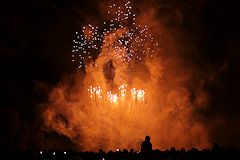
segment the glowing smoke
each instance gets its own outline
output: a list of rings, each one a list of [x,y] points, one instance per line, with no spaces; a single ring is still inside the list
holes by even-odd
[[[194,115],[193,112],[195,108],[203,106],[207,100],[205,94],[200,85],[193,89],[198,95],[194,102],[191,98],[191,93],[186,86],[193,76],[191,69],[187,69],[181,66],[181,60],[174,54],[178,53],[177,46],[172,41],[173,37],[161,23],[155,19],[155,11],[152,6],[137,16],[131,9],[129,2],[122,4],[114,4],[104,9],[108,12],[106,19],[100,27],[87,24],[81,32],[76,32],[76,37],[72,53],[73,61],[77,61],[79,68],[85,71],[85,75],[79,79],[78,73],[74,79],[74,84],[63,82],[53,89],[50,95],[48,104],[43,114],[45,122],[46,128],[57,132],[70,138],[72,142],[78,145],[80,150],[97,150],[101,148],[106,150],[120,148],[133,148],[138,149],[143,138],[147,135],[152,137],[153,146],[156,148],[168,148],[173,146],[190,148],[195,147],[203,148],[208,146],[208,142],[207,131]],[[170,48],[172,58],[167,58],[169,51],[163,51]],[[112,14],[114,11],[116,15]]]

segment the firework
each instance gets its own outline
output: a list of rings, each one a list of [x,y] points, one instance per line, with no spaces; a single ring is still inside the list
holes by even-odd
[[[147,25],[142,26],[136,23],[136,15],[133,10],[130,4],[131,2],[129,1],[122,6],[118,6],[115,4],[109,5],[107,12],[111,18],[111,19],[105,21],[99,26],[95,26],[91,24],[88,24],[82,27],[81,31],[75,33],[76,38],[72,41],[74,42],[72,53],[73,61],[78,60],[78,68],[87,68],[91,61],[95,61],[97,57],[109,55],[116,62],[120,65],[123,63],[130,63],[131,61],[138,62],[143,62],[146,56],[152,57],[155,51],[155,47],[157,47],[159,43],[155,43],[154,39],[152,35],[148,30],[149,30]],[[107,104],[118,104],[125,105],[126,101],[133,103],[143,102],[145,95],[145,91],[141,89],[128,89],[128,85],[124,83],[124,84],[119,85],[117,94],[110,90],[103,91],[100,86],[89,86],[88,91],[90,101],[95,103],[106,100],[110,103]]]
[[[118,93],[112,93],[112,91],[103,91],[100,86],[95,87],[91,86],[87,89],[88,93],[89,93],[89,97],[92,103],[95,103],[99,101],[104,101],[106,100],[111,103],[108,104],[117,104],[121,101],[121,105],[128,106],[128,104],[131,104],[131,102],[135,102],[135,101],[139,102],[139,104],[145,100],[145,91],[141,89],[137,89],[135,88],[129,89],[127,88],[127,84],[123,84],[118,87]],[[128,101],[126,103],[124,100],[126,97]],[[130,92],[132,96],[127,96],[130,95]]]
[[[140,62],[144,61],[144,57],[148,56],[153,57],[155,52],[155,50],[158,46],[149,30],[147,25],[142,26],[136,23],[136,15],[132,8],[129,1],[122,6],[118,6],[115,4],[109,6],[107,12],[112,18],[103,22],[101,26],[95,26],[91,24],[82,27],[82,30],[79,32],[75,32],[75,39],[73,40],[72,59],[73,62],[77,61],[78,65],[78,68],[82,68],[86,66],[89,62],[93,61],[103,52],[107,52],[122,62],[129,62],[133,60]],[[110,45],[109,41],[113,41]]]
[[[89,96],[92,100],[97,101],[98,99],[102,99],[102,90],[100,86],[95,87],[91,86],[90,86],[89,90],[88,88]]]

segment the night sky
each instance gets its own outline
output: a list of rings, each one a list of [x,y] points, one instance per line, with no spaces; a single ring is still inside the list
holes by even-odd
[[[1,126],[0,139],[1,143],[9,147],[16,147],[23,146],[30,148],[38,145],[38,139],[44,136],[47,140],[54,138],[67,145],[73,145],[67,138],[56,133],[46,133],[41,130],[42,121],[40,116],[41,108],[40,104],[47,102],[48,98],[48,93],[52,87],[58,84],[65,76],[75,72],[81,72],[80,70],[76,71],[76,67],[71,61],[72,39],[76,31],[85,23],[90,20],[100,20],[98,6],[99,2],[94,0],[89,1],[81,0],[52,0],[32,1],[28,1],[9,1],[1,4],[0,15],[1,13],[0,62],[0,71],[1,75],[0,82],[0,122]],[[208,107],[196,109],[196,114],[201,116],[202,123],[206,124],[210,142],[218,142],[224,146],[240,146],[240,96],[239,92],[240,88],[240,29],[239,19],[240,11],[236,2],[213,0],[201,0],[196,2],[189,0],[180,1],[174,0],[167,1],[161,0],[155,0],[160,4],[165,4],[177,7],[183,15],[183,20],[179,30],[190,35],[196,39],[196,53],[184,55],[183,59],[187,62],[189,67],[195,67],[201,75],[207,74],[204,83],[204,89],[210,97]],[[159,19],[164,14],[168,14],[166,9],[165,13],[159,13]],[[168,26],[173,26],[176,24],[172,23]],[[142,3],[141,0],[135,3]]]

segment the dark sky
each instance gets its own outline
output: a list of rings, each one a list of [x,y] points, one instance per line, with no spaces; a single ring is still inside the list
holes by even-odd
[[[12,1],[10,0],[6,3],[2,3],[0,9],[1,24],[0,49],[0,99],[1,127],[2,127],[0,135],[2,143],[9,146],[18,146],[19,144],[26,143],[30,146],[37,142],[31,142],[32,139],[22,138],[28,135],[37,134],[39,130],[38,126],[41,121],[39,114],[41,109],[36,105],[47,101],[48,86],[54,86],[67,74],[75,72],[75,67],[71,62],[72,38],[75,32],[82,24],[89,19],[94,19],[98,13],[97,1],[73,0],[46,0]],[[202,73],[206,69],[211,69],[214,74],[214,80],[207,82],[204,87],[211,99],[207,108],[196,111],[203,116],[203,122],[208,124],[208,132],[212,142],[217,141],[226,146],[240,146],[240,42],[239,38],[240,36],[240,10],[237,2],[213,0],[194,2],[190,0],[185,0],[181,3],[193,4],[191,9],[183,7],[183,11],[187,16],[183,30],[190,34],[195,35],[197,39],[201,39],[198,44],[199,53],[190,63],[198,65]],[[181,2],[172,0],[167,3],[171,3],[176,4]],[[200,36],[197,28],[199,27],[202,33]],[[157,0],[161,3],[166,3],[164,0]],[[58,138],[62,141],[68,141],[63,138]],[[41,83],[46,86],[41,88]],[[50,137],[53,135],[46,135]]]

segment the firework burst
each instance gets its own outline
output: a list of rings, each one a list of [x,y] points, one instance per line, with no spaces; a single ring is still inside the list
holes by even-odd
[[[122,6],[118,6],[115,4],[109,6],[107,12],[112,18],[109,20],[105,21],[99,26],[95,26],[91,24],[87,24],[86,26],[83,26],[81,31],[75,33],[75,39],[73,40],[72,61],[78,63],[78,68],[83,68],[103,53],[107,52],[109,54],[122,62],[128,62],[132,61],[143,62],[145,57],[148,56],[153,57],[159,44],[155,42],[153,35],[150,33],[147,25],[142,26],[136,23],[136,15],[133,10],[131,6],[131,2],[129,1]]]

